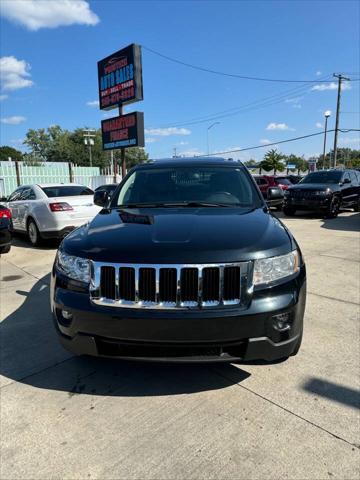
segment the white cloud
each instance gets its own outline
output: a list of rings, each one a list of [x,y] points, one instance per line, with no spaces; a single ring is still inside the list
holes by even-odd
[[[93,100],[91,101],[87,101],[86,104],[87,106],[92,107],[99,107],[99,100]]]
[[[5,94],[1,94],[0,97],[0,101],[6,100],[8,97],[9,96]]]
[[[329,82],[331,83],[325,83],[314,85],[311,89],[311,91],[320,91],[333,90],[337,90],[338,86],[338,83],[334,82]],[[351,88],[349,82],[342,82],[341,90],[350,90]]]
[[[161,128],[149,129],[145,129],[145,133],[150,135],[161,136],[183,135],[190,135],[191,131],[185,128],[181,128],[172,127],[168,128]]]
[[[0,80],[1,88],[5,90],[14,90],[22,88],[29,87],[33,85],[33,81],[25,77],[30,77],[30,66],[27,62],[23,60],[19,60],[13,56],[5,56],[0,58]]]
[[[61,26],[66,26],[76,24],[91,25],[95,25],[100,21],[98,16],[91,10],[87,1],[81,0],[2,0],[1,5],[2,5],[1,14],[10,21],[20,24],[32,31],[35,31],[41,28],[55,28]]]
[[[180,146],[188,145],[190,143],[186,141],[181,141],[176,144]]]
[[[287,124],[283,123],[278,123],[272,122],[267,125],[266,130],[279,130],[283,131],[286,130],[291,130],[293,131],[294,129],[289,127]]]
[[[315,126],[317,127],[315,128],[323,128],[323,126],[321,122],[316,122]]]
[[[260,139],[260,143],[263,145],[267,145],[268,144],[272,142],[268,139]]]
[[[319,76],[323,73],[319,70],[317,71],[316,72],[316,76]]]
[[[157,141],[157,139],[152,137],[148,137],[146,138],[145,139],[145,143],[153,143]]]
[[[1,123],[6,124],[13,125],[17,125],[22,123],[26,121],[26,118],[22,116],[12,116],[10,117],[5,117],[0,119]]]
[[[16,146],[23,145],[24,139],[25,138],[17,138],[19,139],[14,139],[10,140],[10,143],[13,145],[18,145]]]

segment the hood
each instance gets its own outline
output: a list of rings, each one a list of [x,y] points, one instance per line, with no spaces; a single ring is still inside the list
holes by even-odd
[[[204,263],[238,261],[285,254],[295,247],[292,237],[280,221],[262,209],[247,211],[237,208],[146,208],[142,209],[103,210],[88,224],[75,230],[65,238],[61,247],[66,253],[91,259],[95,261],[122,263]]]
[[[325,190],[328,188],[333,191],[339,189],[339,184],[335,183],[334,184],[314,183],[299,183],[301,184],[296,184],[289,188],[289,190],[310,190],[314,191]]]

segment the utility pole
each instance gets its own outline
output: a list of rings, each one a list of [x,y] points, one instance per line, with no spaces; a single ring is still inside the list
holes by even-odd
[[[90,167],[92,167],[92,153],[91,146],[95,145],[94,144],[94,138],[96,137],[95,130],[93,129],[84,129],[83,138],[84,136],[84,144],[89,146],[89,159]]]
[[[174,151],[173,158],[177,158],[177,148],[175,147],[174,146],[173,151]]]
[[[333,165],[335,169],[336,166],[337,156],[337,144],[338,130],[339,124],[340,108],[341,92],[341,88],[342,80],[345,80],[350,81],[350,79],[340,74],[334,74],[332,75],[338,79],[337,105],[336,112],[335,130],[334,135],[334,149],[333,147],[334,155],[334,161]]]

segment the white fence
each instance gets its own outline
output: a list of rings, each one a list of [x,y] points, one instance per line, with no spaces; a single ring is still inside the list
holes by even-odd
[[[20,185],[46,183],[69,183],[69,182],[82,184],[94,188],[105,183],[114,183],[114,176],[110,174],[101,176],[99,167],[81,167],[63,162],[58,163],[54,162],[45,163],[38,166],[31,166],[27,165],[22,162],[8,162],[0,161],[0,197],[4,197],[9,195],[13,191]],[[121,181],[121,176],[117,175],[117,181]]]

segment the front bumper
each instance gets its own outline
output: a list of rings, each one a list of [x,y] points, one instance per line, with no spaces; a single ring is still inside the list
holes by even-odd
[[[68,350],[79,355],[83,354],[137,360],[144,360],[174,362],[197,362],[210,361],[225,362],[259,360],[273,361],[290,355],[296,350],[302,334],[306,294],[306,274],[304,265],[296,277],[287,283],[263,290],[255,291],[251,301],[247,308],[232,307],[194,310],[166,311],[119,309],[95,305],[91,303],[88,293],[82,293],[76,282],[70,282],[54,269],[51,281],[51,299],[54,322],[61,343]],[[289,328],[283,332],[274,327],[274,316],[283,313],[289,314]],[[72,320],[64,318],[62,314],[64,310],[72,314]]]

